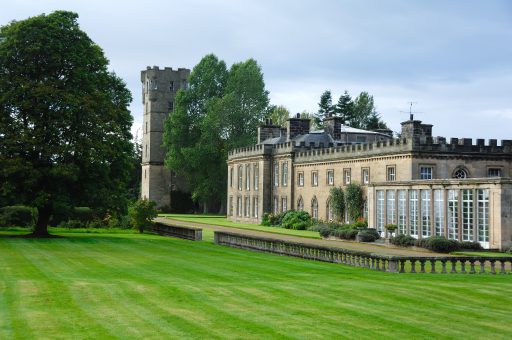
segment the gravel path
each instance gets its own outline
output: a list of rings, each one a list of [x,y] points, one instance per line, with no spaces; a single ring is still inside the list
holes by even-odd
[[[209,229],[217,231],[223,231],[242,234],[243,235],[258,236],[308,244],[320,246],[336,247],[344,249],[355,250],[388,255],[419,256],[450,256],[447,254],[443,254],[431,252],[427,250],[417,249],[410,249],[374,244],[356,242],[340,240],[316,239],[308,238],[297,236],[280,234],[248,229],[241,229],[237,228],[181,221],[169,218],[157,217],[155,221],[165,224],[181,226],[196,227],[204,229]]]

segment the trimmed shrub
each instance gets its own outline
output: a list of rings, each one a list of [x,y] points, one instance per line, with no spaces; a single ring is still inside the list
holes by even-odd
[[[367,229],[359,230],[359,232],[357,235],[360,241],[363,242],[373,242],[378,239],[380,238],[380,234],[375,229],[371,228],[365,228]]]
[[[428,238],[420,240],[416,245],[436,252],[447,253],[460,249],[460,243],[455,240],[450,240],[442,236],[433,236]]]
[[[415,245],[416,239],[409,235],[401,234],[394,237],[391,237],[389,240],[391,244],[402,247],[407,247]]]
[[[0,209],[0,227],[30,227],[34,226],[37,218],[37,213],[36,209],[30,207],[24,206],[7,206]]]
[[[460,243],[460,247],[461,249],[470,250],[481,250],[483,249],[482,245],[479,242],[463,241],[461,242]]]
[[[128,214],[130,218],[131,224],[134,228],[138,229],[140,233],[143,233],[144,229],[152,225],[152,219],[157,217],[158,213],[156,206],[156,202],[150,200],[144,199],[140,199],[132,203],[129,207]]]
[[[363,218],[358,218],[356,222],[354,223],[354,227],[359,228],[367,228],[368,226],[368,225],[367,221]]]
[[[312,220],[308,212],[302,211],[298,211],[290,210],[284,215],[281,221],[281,226],[287,229],[304,230],[312,224]]]
[[[287,212],[283,213],[280,213],[276,214],[270,213],[266,213],[263,215],[262,222],[261,224],[265,226],[280,226],[282,222],[282,219],[286,213]]]
[[[318,230],[321,237],[326,238],[330,236],[332,231],[332,229],[327,226],[323,225],[322,226],[318,226]]]

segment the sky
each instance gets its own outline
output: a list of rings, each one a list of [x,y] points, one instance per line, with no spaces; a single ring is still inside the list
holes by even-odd
[[[434,136],[481,138],[512,139],[512,1],[432,0],[428,1],[374,0],[317,0],[313,1],[263,0],[190,0],[186,1],[162,0],[115,1],[81,0],[0,0],[0,25],[56,10],[69,10],[79,13],[79,25],[103,50],[110,63],[110,68],[125,81],[133,96],[131,111],[134,118],[133,133],[142,125],[142,112],[140,72],[148,66],[193,68],[205,54],[213,53],[230,65],[253,57],[260,64],[272,104],[285,106],[292,112],[317,111],[320,95],[327,89],[332,92],[334,101],[346,90],[354,97],[364,90],[373,95],[378,112],[393,131],[400,131],[400,122],[408,119],[409,102],[414,102],[415,119],[434,125]]]

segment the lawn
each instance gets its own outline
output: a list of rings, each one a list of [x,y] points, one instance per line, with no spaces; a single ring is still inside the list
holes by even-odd
[[[210,232],[205,235],[209,241],[195,242],[130,232],[102,233],[68,233],[56,230],[63,238],[37,240],[11,237],[16,232],[7,232],[0,236],[0,339],[43,338],[47,339],[162,338],[226,338],[261,339],[273,338],[308,339],[350,338],[374,339],[387,338],[475,338],[488,339],[511,338],[512,275],[464,275],[390,274],[335,264],[323,263],[223,247],[212,244]]]
[[[168,217],[180,221],[190,222],[200,224],[205,224],[229,227],[241,229],[246,229],[262,231],[278,234],[291,235],[303,237],[321,239],[319,233],[315,231],[286,229],[278,227],[271,227],[255,224],[234,222],[227,220],[226,216],[216,215],[202,215],[180,214],[160,214],[159,217]]]

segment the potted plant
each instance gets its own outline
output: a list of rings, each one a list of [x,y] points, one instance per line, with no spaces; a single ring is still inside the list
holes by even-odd
[[[387,224],[384,226],[386,230],[386,238],[392,237],[397,229],[397,225],[395,224]]]

